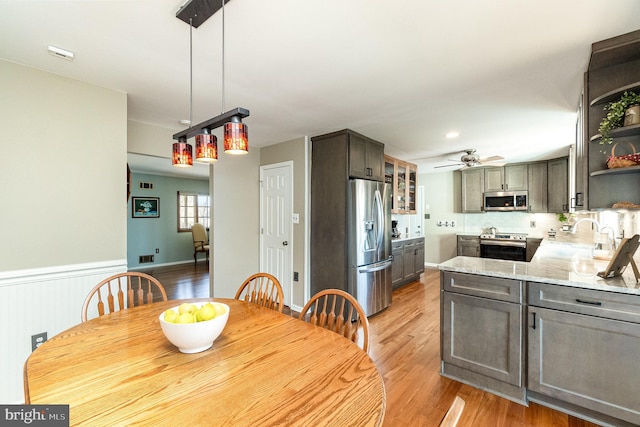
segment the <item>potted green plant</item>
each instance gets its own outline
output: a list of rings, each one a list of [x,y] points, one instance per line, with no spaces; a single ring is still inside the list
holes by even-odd
[[[570,220],[571,214],[568,218],[563,212],[557,213],[558,222],[560,222],[561,223],[561,227],[563,231],[569,231],[571,227]]]
[[[625,91],[624,93],[618,101],[608,103],[603,109],[609,113],[602,119],[599,127],[599,131],[601,136],[600,144],[612,144],[612,138],[610,135],[611,130],[623,126],[626,110],[640,104],[640,95],[633,92]]]

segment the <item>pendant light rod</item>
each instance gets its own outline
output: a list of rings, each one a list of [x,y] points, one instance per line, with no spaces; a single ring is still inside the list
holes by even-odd
[[[191,126],[193,122],[192,116],[193,104],[193,97],[192,93],[193,83],[193,64],[192,66],[193,61],[192,35],[193,27],[192,23],[192,19],[190,18],[190,55],[190,96],[189,103],[190,101],[189,112],[189,125]]]
[[[187,138],[187,139],[193,137],[200,132],[203,128],[207,128],[211,130],[218,128],[230,121],[232,117],[244,118],[250,116],[250,111],[241,107],[237,107],[233,109],[198,124],[173,135],[173,139],[177,140],[182,137]]]
[[[221,50],[222,57],[222,61],[221,79],[222,83],[221,92],[221,96],[222,100],[221,113],[225,111],[225,15],[224,0],[222,2],[222,13],[221,17],[222,29],[222,38],[221,36],[222,44],[222,52]]]

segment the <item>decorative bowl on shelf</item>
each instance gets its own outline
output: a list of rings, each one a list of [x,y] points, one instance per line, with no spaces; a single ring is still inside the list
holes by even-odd
[[[227,322],[230,310],[228,305],[217,302],[199,302],[195,303],[184,303],[194,306],[196,310],[200,310],[203,306],[210,304],[215,311],[215,316],[206,320],[198,320],[198,318],[208,318],[209,316],[199,316],[194,312],[189,314],[195,317],[190,322],[188,316],[182,312],[186,311],[184,305],[174,307],[160,314],[159,319],[162,331],[167,339],[183,353],[196,353],[204,351],[210,348],[222,332]],[[183,316],[183,319],[179,320],[173,318],[174,314],[178,316]],[[171,310],[173,313],[166,315]]]

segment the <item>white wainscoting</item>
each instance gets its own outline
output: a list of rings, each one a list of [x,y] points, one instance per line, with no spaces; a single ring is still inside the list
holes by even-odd
[[[91,288],[101,280],[116,273],[127,271],[127,263],[125,259],[103,262],[4,272],[0,272],[0,359],[2,363],[0,367],[0,402],[8,404],[24,403],[23,378],[23,366],[31,351],[31,336],[46,331],[49,339],[61,332],[79,323],[81,319],[81,308],[85,298]],[[66,402],[46,402],[54,404],[63,404]]]

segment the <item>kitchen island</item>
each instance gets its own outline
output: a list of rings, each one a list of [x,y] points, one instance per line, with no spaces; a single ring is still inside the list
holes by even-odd
[[[630,268],[620,277],[605,280],[597,276],[609,262],[592,258],[592,248],[586,245],[564,243],[545,239],[530,263],[470,257],[457,257],[438,265],[441,272],[441,374],[524,404],[533,401],[600,424],[620,426],[640,425],[640,372],[637,368],[637,358],[640,353],[640,288]]]

